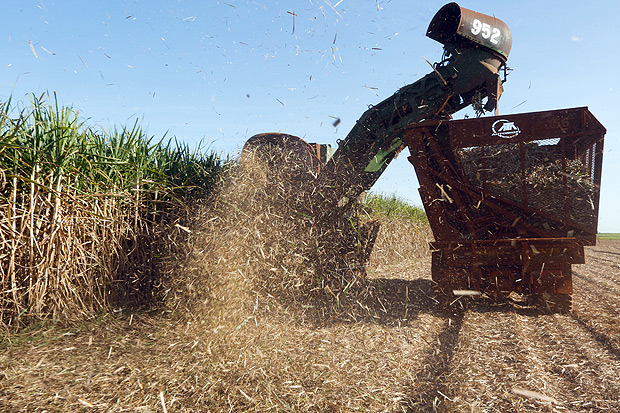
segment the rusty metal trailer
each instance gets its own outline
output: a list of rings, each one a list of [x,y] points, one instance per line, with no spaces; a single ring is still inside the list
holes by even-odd
[[[403,138],[411,153],[409,160],[414,167],[420,184],[420,193],[435,239],[432,244],[432,275],[436,292],[453,300],[455,296],[482,293],[495,297],[505,297],[514,292],[531,297],[558,311],[570,311],[572,288],[571,265],[584,263],[584,245],[595,245],[596,239],[604,136],[606,130],[586,107],[459,120],[430,120],[406,126]]]

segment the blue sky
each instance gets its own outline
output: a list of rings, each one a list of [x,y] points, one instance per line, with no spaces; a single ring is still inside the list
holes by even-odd
[[[441,58],[442,46],[424,35],[430,19],[447,1],[382,0],[194,1],[26,1],[4,0],[0,23],[0,82],[0,99],[29,100],[29,93],[56,92],[61,103],[78,108],[83,119],[101,128],[131,123],[138,117],[149,134],[174,136],[190,143],[206,142],[214,151],[236,154],[249,137],[260,132],[277,131],[298,135],[312,142],[332,143],[343,138],[370,104],[377,104],[405,85],[414,82],[431,70],[424,59],[434,62]],[[599,225],[600,232],[620,232],[620,116],[616,113],[620,91],[618,45],[620,38],[620,3],[613,1],[460,1],[458,5],[503,19],[513,31],[513,46],[508,63],[512,70],[499,105],[501,115],[586,105],[607,128]],[[404,152],[388,169],[373,189],[378,192],[393,193],[420,205],[417,180]],[[342,119],[338,127],[331,126],[336,118]]]

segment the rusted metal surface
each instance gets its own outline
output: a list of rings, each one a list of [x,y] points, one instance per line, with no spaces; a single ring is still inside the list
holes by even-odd
[[[530,141],[557,138],[572,138],[572,142],[576,142],[584,136],[593,135],[604,135],[607,131],[586,107],[580,107],[566,109],[543,111],[459,120],[447,122],[449,130],[451,148],[458,148],[503,144],[509,142],[526,142]]]
[[[596,236],[604,135],[606,131],[586,107],[560,110],[450,121],[428,121],[408,126],[403,137],[411,152],[410,161],[414,166],[421,185],[420,192],[437,241],[529,237],[556,237],[575,236],[586,244],[594,244]],[[586,186],[588,199],[581,199],[573,186]],[[512,165],[501,165],[502,160],[512,160]],[[513,173],[510,177],[502,175],[507,169]],[[509,178],[514,179],[509,185],[502,182]],[[546,185],[553,188],[542,189]]]
[[[586,107],[460,120],[431,120],[406,126],[403,138],[411,153],[409,159],[415,169],[420,185],[420,194],[435,237],[433,259],[433,276],[440,291],[472,288],[498,295],[513,291],[537,295],[545,294],[566,295],[572,292],[571,265],[584,262],[583,245],[595,245],[596,239],[604,136],[607,131]],[[562,297],[561,303],[570,303],[570,298]]]

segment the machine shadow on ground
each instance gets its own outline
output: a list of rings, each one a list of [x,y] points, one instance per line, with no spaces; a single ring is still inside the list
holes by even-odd
[[[337,324],[371,323],[394,327],[407,327],[424,314],[450,320],[460,319],[466,311],[474,311],[480,313],[514,313],[533,317],[550,313],[549,309],[528,305],[527,301],[521,301],[510,299],[494,300],[487,297],[443,299],[436,296],[433,290],[433,281],[426,278],[408,279],[386,278],[358,280],[347,290],[346,294],[335,295],[323,294],[313,297],[310,305],[303,305],[287,303],[289,309],[296,308],[300,311],[302,318],[318,327],[326,327]]]

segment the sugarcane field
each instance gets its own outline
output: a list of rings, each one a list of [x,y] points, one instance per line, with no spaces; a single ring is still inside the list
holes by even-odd
[[[75,21],[48,2],[16,6],[8,15],[7,64],[0,76],[13,86],[0,94],[0,412],[620,412],[620,254],[618,121],[610,103],[616,79],[581,76],[593,63],[578,56],[601,56],[594,44],[609,40],[595,25],[571,25],[566,22],[611,21],[620,7],[571,9],[532,3],[526,8],[475,1],[408,5],[382,0],[363,5],[315,0],[300,3],[229,0],[206,7],[184,0],[171,4],[79,5]],[[402,49],[422,37],[436,61],[408,62],[423,52]],[[71,84],[67,94],[40,89]],[[573,62],[555,70],[562,59]]]

